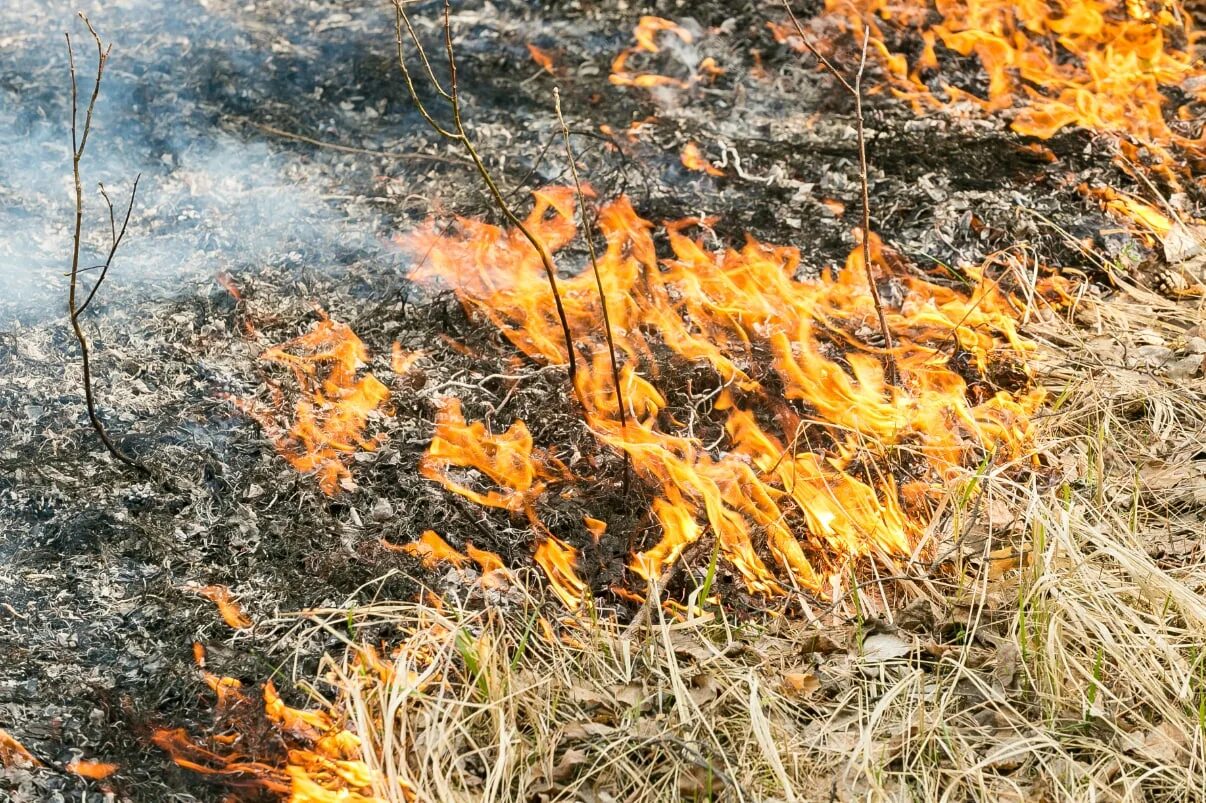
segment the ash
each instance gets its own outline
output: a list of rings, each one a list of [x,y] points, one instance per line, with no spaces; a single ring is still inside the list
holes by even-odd
[[[455,392],[494,428],[525,419],[538,442],[569,456],[599,453],[566,397],[561,371],[509,363],[516,355],[488,328],[467,319],[449,295],[425,294],[404,280],[410,259],[390,239],[436,210],[487,216],[492,209],[468,165],[431,136],[410,105],[393,60],[393,19],[387,4],[337,0],[313,3],[129,0],[84,8],[113,51],[84,168],[86,187],[99,180],[120,193],[140,171],[144,180],[128,241],[85,324],[92,338],[102,416],[124,447],[155,470],[147,480],[110,461],[87,424],[77,352],[64,316],[70,221],[69,99],[63,29],[85,44],[72,4],[50,0],[0,7],[0,198],[0,553],[0,724],[33,751],[48,768],[0,770],[0,792],[14,800],[94,799],[99,784],[53,770],[79,756],[117,762],[121,770],[102,784],[120,800],[218,800],[223,792],[179,771],[147,741],[152,727],[203,722],[210,703],[192,664],[192,642],[207,644],[211,670],[253,681],[284,672],[295,653],[304,671],[333,643],[279,638],[268,624],[234,636],[189,584],[230,586],[252,619],[266,624],[277,612],[385,596],[407,597],[443,581],[379,542],[405,543],[427,528],[501,553],[511,566],[530,562],[530,533],[506,514],[475,510],[416,474],[439,396]],[[513,197],[566,178],[552,107],[553,82],[528,56],[528,42],[556,53],[563,101],[588,178],[602,197],[626,191],[648,219],[716,214],[716,243],[739,243],[743,234],[799,246],[812,270],[839,263],[850,248],[859,188],[851,108],[826,77],[769,37],[764,3],[660,3],[618,11],[613,3],[574,2],[543,13],[535,3],[458,4],[455,20],[467,112],[482,151]],[[1127,186],[1088,134],[1072,132],[1046,143],[1060,159],[1050,165],[998,122],[916,117],[884,94],[871,97],[869,127],[873,225],[914,263],[974,261],[1005,245],[1027,242],[1052,266],[1077,263],[1058,227],[1081,237],[1111,228],[1074,187],[1087,177]],[[376,356],[371,369],[385,382],[391,343],[430,350],[418,381],[393,378],[394,414],[375,423],[389,441],[351,466],[358,488],[330,499],[281,460],[266,437],[226,399],[264,397],[263,349],[308,329],[318,307],[353,328]],[[713,32],[654,66],[671,71],[712,56],[729,70],[710,85],[659,95],[607,86],[608,65],[645,12],[674,18]],[[581,496],[610,509],[608,536],[583,562],[598,593],[617,577],[630,533],[650,526],[619,493],[619,463],[607,457],[591,488],[543,516],[550,526],[581,519]],[[677,155],[690,139],[727,172],[721,179],[684,170]],[[89,196],[87,259],[101,254],[107,233],[97,196]],[[654,114],[640,140],[607,147],[598,125],[623,129]],[[751,76],[749,49],[759,48],[769,79]],[[243,296],[239,302],[215,280],[228,274]],[[445,335],[467,346],[473,358],[440,345]],[[319,147],[279,131],[360,150]],[[84,86],[94,53],[80,46]],[[826,200],[842,201],[852,212],[840,218]],[[1134,248],[1120,235],[1106,249]]]

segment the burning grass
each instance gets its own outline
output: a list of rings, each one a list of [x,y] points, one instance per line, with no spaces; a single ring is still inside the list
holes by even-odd
[[[649,223],[623,195],[597,206],[597,232],[575,226],[575,189],[544,188],[523,225],[429,221],[401,241],[422,258],[412,280],[451,287],[471,321],[487,322],[527,359],[544,365],[578,364],[572,396],[598,451],[580,462],[537,440],[523,419],[500,428],[466,418],[461,400],[443,396],[421,473],[451,493],[523,523],[540,578],[466,542],[463,552],[431,529],[410,544],[382,544],[418,559],[451,594],[306,611],[276,624],[343,642],[347,652],[326,659],[314,710],[287,708],[270,684],[258,700],[233,679],[206,674],[220,723],[208,740],[165,729],[156,739],[181,764],[237,785],[303,801],[787,799],[1201,800],[1206,789],[1206,562],[1200,541],[1206,486],[1201,446],[1206,399],[1150,348],[1200,363],[1206,342],[1199,309],[1161,299],[1117,277],[1121,298],[1092,304],[1018,246],[984,262],[921,273],[868,233],[874,285],[885,298],[892,348],[879,341],[861,248],[839,269],[807,270],[795,249],[749,240],[740,248],[716,248],[706,219]],[[829,3],[857,32],[868,26],[896,92],[922,109],[961,103],[1009,114],[1018,133],[1046,138],[1073,124],[1113,136],[1127,159],[1141,146],[1171,188],[1184,174],[1174,155],[1201,158],[1201,137],[1183,111],[1202,101],[1187,54],[1197,36],[1171,3],[938,3],[934,9],[879,3]],[[330,493],[351,480],[341,454],[376,445],[361,432],[389,393],[361,394],[362,343],[325,319],[315,331],[265,356],[293,369],[306,400],[277,448]],[[637,480],[626,500],[659,531],[629,554],[627,580],[610,588],[635,617],[578,576],[581,547],[617,536],[593,509],[572,529],[544,521],[546,501],[576,484],[618,485],[617,456]],[[610,75],[616,85],[686,89],[699,77],[672,78],[633,66],[696,34],[667,19],[644,17]],[[1128,194],[1082,189],[1157,245],[1186,222]],[[935,85],[932,74],[951,53],[978,57],[988,92]],[[892,52],[880,23],[888,20],[925,44],[911,60]],[[602,243],[594,271],[564,264],[581,237]],[[695,146],[681,153],[686,168],[717,175]],[[347,402],[353,425],[334,436],[314,421],[337,420]],[[394,370],[407,374],[422,355],[398,352]],[[564,261],[554,296],[551,261],[532,240]],[[1190,98],[1171,114],[1166,94],[1175,85]],[[356,633],[390,632],[372,648]],[[739,583],[748,597],[740,608],[727,596]],[[719,574],[736,579],[719,594]]]
[[[335,691],[324,719],[356,737],[346,758],[360,768],[354,794],[380,801],[582,799],[786,799],[1200,800],[1206,785],[1206,749],[1202,727],[1206,688],[1200,645],[1206,640],[1206,561],[1199,530],[1206,489],[1199,450],[1206,404],[1202,393],[1147,371],[1110,369],[1092,332],[1106,331],[1124,347],[1156,330],[1172,339],[1196,318],[1194,309],[1165,303],[1153,314],[1141,290],[1129,301],[1081,308],[1076,328],[1050,313],[1041,317],[1043,376],[1056,398],[1028,454],[992,462],[953,486],[941,504],[943,528],[958,534],[927,572],[907,581],[869,578],[811,622],[770,615],[737,620],[715,603],[679,619],[652,597],[632,624],[590,607],[573,619],[549,622],[547,603],[523,590],[544,585],[521,573],[503,604],[472,593],[460,602],[392,602],[304,612],[277,625],[341,639],[348,652],[327,662],[322,679]],[[401,636],[383,653],[347,637],[383,625]],[[1039,454],[1059,468],[1055,476],[1015,472]],[[909,605],[884,607],[888,587],[908,588]],[[293,800],[333,800],[297,783],[288,789]],[[284,771],[295,778],[310,757],[291,753]]]

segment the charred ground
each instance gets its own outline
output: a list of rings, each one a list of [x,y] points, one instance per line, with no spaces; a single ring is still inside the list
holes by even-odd
[[[0,723],[53,767],[81,753],[122,765],[106,784],[130,800],[217,800],[223,793],[181,773],[146,741],[153,725],[206,722],[207,700],[193,669],[191,642],[206,643],[214,670],[254,682],[274,675],[285,686],[295,648],[311,662],[331,643],[279,643],[268,627],[235,638],[188,584],[228,584],[254,619],[267,621],[275,612],[380,596],[406,597],[443,581],[379,542],[406,543],[427,528],[499,552],[511,566],[530,562],[531,539],[524,523],[499,512],[484,513],[418,476],[415,467],[429,441],[437,392],[467,385],[467,412],[499,429],[522,416],[537,440],[590,479],[540,513],[556,534],[586,513],[607,518],[609,536],[596,548],[584,543],[582,574],[608,603],[631,539],[640,545],[650,529],[638,484],[623,498],[618,458],[600,451],[569,401],[562,373],[527,364],[492,329],[467,318],[451,295],[426,296],[403,279],[409,260],[389,240],[435,210],[489,216],[492,208],[458,155],[436,146],[407,101],[394,63],[392,16],[377,3],[200,3],[166,7],[140,4],[151,24],[138,34],[134,18],[92,20],[115,45],[115,85],[101,96],[106,116],[94,148],[105,173],[148,170],[156,180],[134,223],[144,243],[120,258],[115,278],[90,321],[104,415],[127,449],[156,470],[147,481],[107,461],[86,423],[73,344],[59,314],[57,263],[41,256],[31,262],[49,278],[33,290],[0,303],[0,622]],[[714,214],[717,242],[737,245],[747,231],[765,241],[799,245],[810,270],[840,263],[850,248],[859,188],[851,109],[823,74],[770,36],[762,3],[655,4],[618,13],[611,4],[567,3],[550,13],[525,3],[499,3],[491,14],[467,5],[455,18],[464,91],[480,147],[512,196],[567,178],[552,113],[552,78],[531,62],[529,41],[556,52],[563,101],[588,178],[602,198],[626,191],[649,220]],[[999,247],[1027,242],[1053,268],[1082,262],[1059,229],[1086,237],[1115,227],[1075,188],[1085,180],[1127,186],[1105,146],[1082,132],[1047,141],[1054,163],[997,122],[925,117],[880,92],[870,99],[871,196],[875,228],[917,268],[980,259]],[[307,329],[318,306],[353,328],[376,356],[371,369],[393,388],[393,415],[376,423],[390,440],[352,468],[359,489],[331,499],[281,461],[261,432],[225,399],[263,393],[259,350]],[[723,30],[703,45],[729,71],[714,84],[662,99],[606,84],[609,67],[640,13],[657,13]],[[19,133],[65,137],[63,54],[37,50],[42,28],[70,26],[68,8],[2,13],[27,33],[27,46],[0,76],[10,128]],[[77,798],[97,785],[53,771],[11,771],[0,782],[14,799]],[[212,160],[189,161],[214,140],[248,157],[243,170],[277,176],[225,188]],[[431,352],[417,376],[391,378],[387,359],[392,341]],[[246,228],[281,224],[275,208],[297,187],[308,203],[271,238],[250,247]],[[718,180],[685,170],[677,156],[688,139],[729,170]],[[341,151],[266,133],[264,126],[350,147],[407,154],[399,158]],[[22,220],[44,217],[62,206],[29,193],[18,196]],[[1137,265],[1145,255],[1120,233],[1104,248]],[[630,121],[657,115],[635,143],[622,136]],[[769,78],[752,79],[749,49],[758,48]],[[238,302],[213,279],[227,271],[243,296]],[[849,63],[853,43],[834,39],[840,62]],[[838,200],[850,211],[838,217],[821,200]],[[62,233],[66,216],[37,225]],[[464,353],[440,346],[443,336],[464,345]],[[597,133],[602,123],[621,133],[611,140]]]

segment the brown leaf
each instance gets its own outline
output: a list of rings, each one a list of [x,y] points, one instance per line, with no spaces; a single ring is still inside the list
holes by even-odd
[[[813,695],[821,686],[821,682],[814,672],[793,672],[783,673],[782,684],[785,692],[797,697],[807,698]]]
[[[1186,749],[1186,734],[1171,723],[1165,722],[1145,732],[1136,732],[1126,735],[1126,747],[1128,751],[1138,754],[1154,762],[1165,764],[1179,765],[1184,763],[1188,757]]]
[[[596,722],[584,721],[568,723],[561,730],[562,735],[567,739],[589,739],[607,736],[615,730],[612,726]]]

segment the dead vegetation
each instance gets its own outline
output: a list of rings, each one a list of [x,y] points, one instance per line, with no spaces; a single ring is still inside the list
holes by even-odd
[[[1186,801],[1206,798],[1206,559],[1201,542],[1206,470],[1200,448],[1206,401],[1201,392],[1145,368],[1111,365],[1088,345],[1106,330],[1120,352],[1151,336],[1155,324],[1187,354],[1201,354],[1201,343],[1184,341],[1185,323],[1199,314],[1189,306],[1161,308],[1156,322],[1124,300],[1036,312],[1035,331],[1046,332],[1045,373],[1055,399],[1032,456],[1050,467],[1013,481],[1007,466],[984,467],[952,490],[947,525],[959,534],[941,569],[923,581],[932,592],[904,609],[869,618],[861,614],[857,589],[841,612],[809,623],[775,616],[733,619],[717,609],[676,622],[651,600],[646,614],[627,626],[601,611],[550,625],[542,603],[523,593],[505,605],[449,601],[444,608],[401,602],[305,612],[295,626],[339,633],[384,622],[404,633],[389,674],[366,671],[362,645],[329,660],[325,680],[339,690],[333,704],[364,739],[363,758],[374,770],[373,794],[384,800],[821,800]]]

